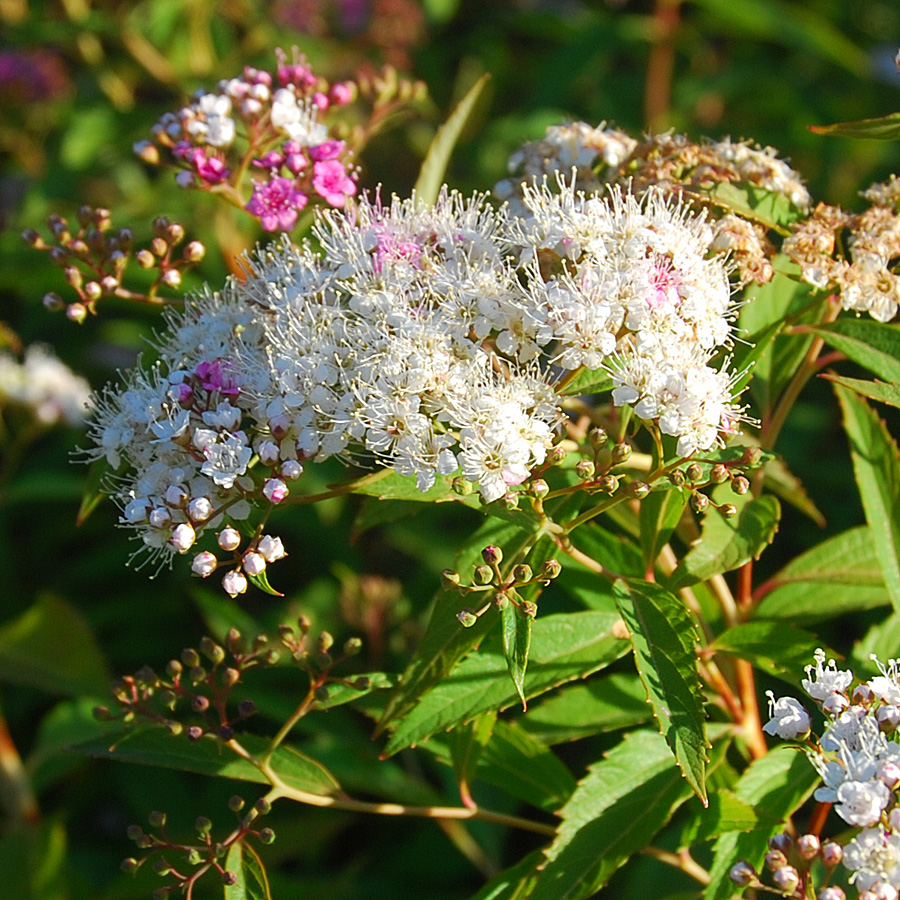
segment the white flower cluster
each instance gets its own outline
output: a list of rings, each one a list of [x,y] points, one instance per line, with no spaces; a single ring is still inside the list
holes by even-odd
[[[684,456],[716,446],[722,432],[733,432],[742,415],[733,398],[734,376],[723,363],[718,369],[709,364],[716,353],[730,346],[734,308],[726,263],[709,251],[716,236],[704,218],[655,191],[648,191],[641,200],[616,190],[606,199],[585,196],[564,183],[557,192],[546,184],[525,190],[526,217],[514,220],[511,229],[520,254],[535,261],[529,270],[530,318],[540,324],[535,339],[542,344],[553,340],[555,364],[565,369],[606,367],[614,374],[614,403],[633,406],[639,418],[658,420],[661,432],[678,438],[677,454]],[[551,255],[559,261],[552,275],[541,278],[539,261]]]
[[[843,848],[843,863],[852,873],[851,880],[860,891],[860,900],[897,900],[900,889],[900,810],[896,793],[900,780],[900,743],[891,737],[900,723],[900,661],[890,660],[885,667],[875,659],[881,674],[851,689],[854,673],[840,669],[819,650],[802,683],[805,690],[821,707],[826,717],[826,726],[819,740],[808,745],[808,753],[823,782],[814,795],[816,800],[835,804],[835,810],[847,824],[863,829]],[[770,719],[763,730],[789,740],[807,740],[812,725],[810,716],[799,702],[792,698],[775,699],[770,695]]]
[[[100,398],[92,432],[95,457],[103,456],[117,473],[109,488],[122,507],[122,523],[136,530],[147,547],[166,558],[192,549],[203,532],[213,529],[226,561],[207,549],[194,556],[193,570],[204,577],[226,564],[225,589],[234,595],[284,551],[263,529],[270,507],[284,500],[306,461],[336,457],[392,467],[427,492],[439,477],[458,473],[475,485],[486,504],[502,498],[544,462],[561,414],[554,384],[561,370],[604,367],[615,374],[614,402],[634,405],[636,413],[677,438],[680,455],[716,445],[739,417],[727,371],[709,366],[710,355],[728,342],[733,311],[726,267],[706,254],[712,234],[702,219],[652,193],[642,203],[618,194],[606,201],[536,189],[526,194],[531,216],[524,221],[493,210],[481,195],[468,199],[444,190],[432,208],[413,200],[369,201],[321,215],[314,232],[322,252],[282,242],[249,261],[247,278],[189,301],[185,313],[171,318],[154,368],[132,372],[123,390],[109,390]],[[255,508],[262,509],[263,520],[245,544],[235,528]],[[542,269],[548,253],[559,257],[552,274]]]
[[[74,374],[70,368],[57,358],[49,348],[36,343],[26,349],[23,361],[19,362],[10,352],[0,352],[0,405],[9,404],[26,409],[40,425],[47,427],[62,423],[71,426],[83,425],[87,415],[90,398],[90,388],[86,380]]]

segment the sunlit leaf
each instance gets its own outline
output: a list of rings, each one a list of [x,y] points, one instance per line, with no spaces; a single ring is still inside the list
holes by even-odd
[[[531,640],[533,619],[519,610],[513,603],[509,602],[501,612],[501,632],[504,655],[506,659],[508,671],[524,708],[527,706],[524,690],[524,682]]]
[[[873,400],[896,407],[900,407],[900,385],[887,383],[880,381],[870,381],[834,375],[826,372],[822,377],[856,392]]]
[[[272,900],[265,869],[256,851],[244,841],[237,841],[231,845],[225,860],[225,869],[236,878],[235,884],[226,884],[224,890],[224,900]]]
[[[880,323],[868,318],[842,317],[828,324],[810,328],[809,331],[822,337],[826,343],[843,353],[850,359],[872,372],[876,376],[894,384],[900,383],[900,330],[897,326]]]
[[[886,116],[824,125],[812,125],[808,128],[816,134],[855,138],[863,138],[885,140],[897,140],[900,136],[900,113],[893,113]]]

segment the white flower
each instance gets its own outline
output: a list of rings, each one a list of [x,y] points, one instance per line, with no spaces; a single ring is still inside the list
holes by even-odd
[[[175,549],[180,553],[185,553],[196,542],[196,534],[193,527],[189,524],[183,523],[176,526],[173,530],[170,542]]]
[[[900,835],[885,831],[881,826],[866,828],[844,847],[843,864],[855,874],[850,879],[860,891],[869,890],[880,881],[885,881],[896,886],[900,883]]]
[[[235,569],[226,573],[222,582],[223,588],[227,593],[233,597],[246,592],[248,585],[247,579],[243,573],[239,570]]]
[[[247,551],[242,558],[242,563],[244,571],[251,576],[257,576],[262,574],[266,568],[266,560],[261,554],[253,551]]]
[[[281,538],[276,536],[265,535],[259,539],[256,549],[267,563],[271,563],[283,558],[286,554]]]
[[[202,551],[194,556],[192,563],[192,571],[201,577],[205,578],[214,572],[218,565],[218,561],[214,554],[208,551]]]
[[[854,678],[851,670],[838,670],[834,660],[829,660],[825,665],[826,655],[823,650],[817,649],[814,656],[815,666],[806,666],[807,679],[801,680],[801,685],[813,699],[819,702],[823,702],[833,693],[845,693]]]
[[[802,738],[808,735],[812,724],[810,716],[798,701],[790,697],[783,697],[776,700],[771,692],[767,692],[770,699],[770,720],[763,726],[763,730],[770,735],[775,735],[787,740],[794,740]]]
[[[836,793],[836,802],[835,810],[848,824],[856,826],[872,826],[879,820],[882,812],[887,806],[893,795],[887,786],[878,780],[864,782],[846,781],[841,784]]]

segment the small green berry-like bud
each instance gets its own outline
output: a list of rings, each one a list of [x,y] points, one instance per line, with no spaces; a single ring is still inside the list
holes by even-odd
[[[640,500],[647,496],[651,491],[651,487],[643,481],[634,480],[628,486],[628,491],[630,495]]]
[[[525,584],[529,582],[533,579],[533,572],[531,567],[526,564],[519,564],[514,567],[513,572],[514,581],[518,584]]]
[[[164,876],[170,874],[171,868],[167,861],[163,858],[153,861],[152,867],[155,873],[161,876]]]
[[[542,567],[541,576],[542,578],[551,579],[558,577],[562,570],[562,566],[557,559],[549,559],[544,562]]]
[[[139,825],[133,824],[128,826],[126,833],[129,839],[133,841],[136,841],[141,838],[144,834],[142,827]]]
[[[195,820],[195,828],[199,835],[203,836],[209,833],[212,828],[212,822],[208,817],[200,816]]]
[[[482,559],[484,560],[484,563],[490,566],[497,565],[501,563],[503,559],[503,553],[501,548],[493,545],[488,545],[481,552]]]
[[[759,448],[753,447],[748,447],[744,452],[741,461],[742,464],[750,467],[754,467],[758,465],[762,456],[762,452]]]
[[[329,697],[329,693],[327,685],[319,685],[315,687],[313,692],[315,697],[318,701],[323,702],[327,701]]]
[[[270,828],[264,828],[259,832],[258,837],[261,843],[268,845],[274,842],[275,838],[275,832]]]
[[[675,470],[668,475],[669,480],[674,486],[679,487],[683,486],[687,481],[685,474],[680,470]]]
[[[165,826],[166,822],[166,816],[164,812],[158,811],[152,811],[149,815],[148,819],[151,826],[155,828],[161,828]]]
[[[593,478],[595,471],[594,463],[590,460],[586,459],[582,459],[576,464],[575,471],[578,478],[585,481]]]
[[[749,480],[743,476],[737,476],[732,481],[731,488],[735,494],[743,495],[748,492],[750,485]]]
[[[328,631],[322,631],[317,640],[317,647],[320,653],[327,653],[334,644],[334,638]]]
[[[727,503],[719,506],[718,509],[719,513],[726,519],[733,518],[737,513],[737,507],[733,504]]]
[[[140,267],[148,269],[154,266],[156,261],[154,256],[148,249],[140,249],[135,256],[135,257]]]
[[[509,607],[510,603],[508,595],[504,592],[499,592],[494,599],[494,606],[498,611],[502,611]]]
[[[509,510],[514,510],[518,508],[520,493],[515,491],[510,490],[505,493],[502,499],[504,506]]]
[[[550,487],[546,481],[542,479],[534,479],[530,484],[530,491],[537,499],[542,499],[548,495],[550,491]]]
[[[201,639],[200,646],[200,651],[215,665],[221,664],[225,658],[225,652],[223,648],[216,643],[210,638],[205,636]]]
[[[227,870],[223,870],[221,878],[222,884],[226,886],[232,886],[236,884],[238,880],[236,874]]]
[[[83,303],[77,302],[73,302],[66,307],[66,315],[69,320],[81,325],[87,317],[88,309]]]
[[[192,668],[189,673],[190,680],[193,685],[197,685],[206,680],[207,676],[207,673],[205,668],[199,665]]]
[[[168,246],[162,237],[156,237],[151,241],[150,248],[153,253],[156,257],[163,257],[168,251]]]
[[[597,483],[599,489],[606,493],[613,494],[619,489],[619,479],[614,475],[605,475]]]
[[[121,861],[120,867],[121,871],[130,874],[136,872],[140,864],[135,858],[127,858]]]
[[[226,743],[234,739],[234,729],[229,725],[220,725],[216,730],[216,735],[220,741]]]
[[[239,812],[243,809],[245,802],[243,798],[238,795],[232,795],[228,802],[228,808],[234,812]]]
[[[756,872],[753,866],[748,862],[742,860],[733,865],[729,871],[729,879],[736,884],[744,886],[748,885],[756,879]]]
[[[264,798],[260,798],[255,803],[253,808],[256,813],[261,816],[269,814],[271,811],[272,807],[270,802]]]
[[[244,699],[238,705],[238,716],[243,719],[250,717],[256,713],[256,704],[251,699]]]
[[[457,618],[462,626],[468,628],[474,626],[477,621],[477,617],[473,611],[469,609],[462,609],[457,614]]]
[[[457,476],[452,480],[451,485],[453,492],[461,496],[465,496],[471,494],[473,490],[473,483],[461,476]]]
[[[521,604],[521,610],[526,616],[533,619],[537,614],[537,605],[535,602],[528,600],[524,600]]]
[[[690,503],[695,512],[700,513],[704,512],[707,508],[709,504],[709,498],[704,494],[697,492],[692,495],[690,499]]]
[[[103,292],[101,285],[95,281],[90,281],[84,285],[83,291],[86,298],[92,302],[97,300],[102,296]]]
[[[592,448],[598,449],[606,446],[608,442],[608,433],[603,429],[598,427],[591,430],[588,435],[588,440]]]
[[[458,572],[448,568],[441,571],[441,577],[442,587],[445,589],[454,589],[460,585],[460,576]]]
[[[209,702],[208,698],[202,695],[195,696],[190,704],[194,712],[201,713],[205,712],[209,707]]]
[[[181,654],[181,660],[184,665],[189,668],[193,668],[200,665],[200,657],[196,650],[192,648],[185,648]]]
[[[183,256],[184,260],[188,262],[194,263],[198,262],[204,258],[206,251],[205,246],[199,241],[192,241],[185,246]]]
[[[231,667],[226,667],[222,674],[224,686],[230,687],[236,684],[240,681],[241,674],[238,669]]]
[[[612,449],[612,459],[613,465],[621,464],[627,460],[632,455],[632,448],[628,444],[621,442],[614,445]]]
[[[170,678],[174,679],[180,676],[183,671],[183,665],[177,660],[174,659],[169,661],[166,667],[166,671]]]
[[[716,484],[720,484],[727,480],[728,476],[728,470],[723,464],[717,464],[711,469],[710,476],[710,481]]]
[[[474,573],[474,579],[478,584],[485,585],[490,584],[494,577],[494,573],[490,566],[484,565],[476,566]]]
[[[362,648],[362,640],[358,637],[350,637],[344,644],[343,652],[345,656],[351,657],[358,655]]]
[[[702,476],[702,471],[699,465],[695,463],[692,463],[684,470],[688,480],[693,483],[699,481]]]

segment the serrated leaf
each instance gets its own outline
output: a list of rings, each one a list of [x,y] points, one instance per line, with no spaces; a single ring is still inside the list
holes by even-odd
[[[0,679],[16,684],[27,684],[49,693],[103,697],[108,694],[110,679],[105,659],[88,624],[74,607],[55,595],[44,594],[27,610],[18,617],[0,627]]]
[[[756,619],[789,619],[795,623],[810,623],[831,619],[843,613],[866,610],[891,603],[880,570],[871,532],[868,526],[859,526],[828,539],[793,560],[763,586],[765,593],[755,612]]]
[[[845,430],[849,439],[854,471],[867,521],[869,524],[876,554],[887,591],[896,610],[900,610],[900,522],[897,511],[900,500],[900,460],[896,444],[888,432],[885,425],[861,396],[836,384],[835,389],[842,408]]]
[[[764,826],[771,827],[779,825],[779,821],[762,813],[751,805],[741,800],[730,791],[720,789],[710,795],[708,808],[704,808],[697,800],[691,801],[683,809],[691,815],[683,827],[678,842],[679,848],[688,847],[714,838],[727,831],[747,831]]]
[[[526,713],[518,718],[518,724],[536,738],[549,745],[573,740],[646,722],[653,715],[646,701],[646,693],[639,677],[631,673],[616,673],[565,687],[539,703],[532,705]]]
[[[110,468],[105,456],[93,461],[89,468],[87,480],[76,518],[76,526],[82,526],[107,494],[100,488]]]
[[[530,900],[580,900],[593,895],[630,856],[645,846],[666,824],[675,808],[691,794],[673,759],[665,741],[658,735],[648,731],[639,731],[629,735],[602,760],[591,767],[562,811],[562,821],[556,838],[548,849]]]
[[[824,373],[821,377],[854,391],[873,400],[896,407],[900,407],[900,385],[887,383],[880,381],[870,381],[834,375],[829,373]]]
[[[900,330],[895,326],[877,322],[868,318],[845,317],[825,325],[810,327],[809,331],[822,337],[826,343],[843,353],[850,359],[867,369],[880,378],[893,383],[900,383]]]
[[[710,882],[704,891],[704,900],[726,900],[742,892],[728,877],[729,871],[736,861],[745,860],[759,870],[771,836],[782,827],[781,823],[801,805],[819,782],[819,775],[804,754],[795,748],[780,746],[751,764],[735,785],[734,794],[737,798],[752,807],[761,816],[768,817],[779,824],[755,828],[749,832],[735,831],[727,832],[716,839]]]
[[[494,634],[487,638],[477,652],[473,653],[425,694],[414,708],[400,720],[385,750],[385,755],[391,755],[439,731],[469,720],[490,709],[503,710],[517,701],[518,693],[510,682],[499,636]],[[533,624],[530,661],[524,684],[524,696],[530,699],[556,686],[599,670],[625,654],[631,645],[621,635],[619,614],[603,611],[591,611],[540,617]]]
[[[723,484],[714,493],[714,502],[724,502],[722,487],[728,490],[728,501],[738,507],[738,514],[727,520],[711,505],[704,518],[700,538],[683,559],[669,580],[670,587],[675,590],[735,569],[758,557],[773,539],[780,519],[780,505],[778,499],[770,495],[754,498],[749,495],[735,495]]]
[[[496,616],[482,615],[471,628],[463,628],[455,616],[464,605],[457,594],[439,590],[425,634],[401,677],[401,681],[377,726],[376,734],[381,732],[390,722],[402,715],[414,705],[420,696],[446,676],[461,658],[480,642],[491,627],[496,624]],[[481,560],[481,550],[488,545],[502,546],[506,559],[515,557],[531,538],[515,526],[496,520],[487,520],[457,556],[455,568],[466,577]]]
[[[127,730],[123,728],[118,734],[110,734],[108,730],[89,740],[76,743],[66,748],[71,752],[93,757],[180,770],[216,777],[267,784],[268,780],[255,766],[215,740],[207,739],[192,742],[184,734],[173,735],[160,728]],[[322,796],[332,796],[340,793],[340,785],[322,765],[293,747],[282,745],[271,758],[272,767],[285,783],[296,789]],[[239,735],[238,740],[248,752],[258,757],[263,755],[270,743],[267,739],[254,735]]]
[[[244,841],[237,841],[231,845],[225,861],[225,869],[235,876],[236,883],[224,886],[224,900],[272,900],[265,869],[256,851]]]
[[[619,608],[630,630],[636,665],[661,731],[687,781],[702,801],[706,802],[705,772],[709,743],[706,736],[704,702],[694,649],[697,637],[694,621],[680,598],[658,585],[636,580],[616,582],[615,590]]]
[[[533,619],[519,610],[513,603],[509,602],[501,612],[501,630],[503,650],[509,673],[524,708],[528,708],[524,692],[524,681],[531,640]]]
[[[565,383],[559,392],[563,396],[579,396],[603,393],[611,390],[614,383],[612,377],[606,369],[590,369],[582,367]]]
[[[817,134],[843,137],[886,140],[895,140],[900,138],[900,113],[895,113],[885,116],[838,123],[823,126],[815,125],[808,126],[811,131]]]
[[[757,620],[736,625],[718,637],[708,649],[735,656],[748,661],[758,668],[799,688],[804,667],[809,665],[817,648],[824,647],[821,639],[811,633],[783,622]],[[832,657],[841,655],[829,650]]]
[[[487,74],[483,74],[457,105],[447,120],[438,130],[430,145],[414,188],[418,202],[424,206],[433,206],[438,198],[452,151],[456,144],[486,83],[491,77]]]

